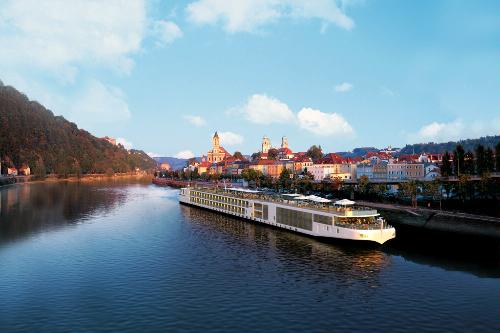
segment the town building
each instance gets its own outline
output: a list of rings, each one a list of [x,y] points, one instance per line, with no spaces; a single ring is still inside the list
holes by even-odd
[[[293,171],[296,175],[297,174],[304,172],[309,171],[309,169],[313,164],[313,163],[312,159],[304,154],[305,155],[297,155],[292,159],[293,165]]]
[[[436,179],[440,177],[441,175],[440,169],[438,165],[430,163],[426,164],[425,165],[425,180],[427,181],[431,181]]]
[[[387,178],[390,180],[413,180],[424,179],[425,176],[424,165],[423,163],[403,163],[400,162],[396,163],[387,163]]]
[[[370,180],[374,179],[373,165],[368,163],[361,163],[357,165],[357,178],[358,180],[362,178],[362,177],[366,177]]]
[[[12,176],[18,176],[18,170],[15,168],[8,167],[7,170],[7,175]]]
[[[220,144],[220,139],[217,132],[216,131],[212,139],[212,150],[208,151],[207,155],[207,159],[209,163],[216,163],[222,161],[226,158],[231,156]]]
[[[262,140],[262,142],[261,153],[266,154],[267,154],[270,149],[272,148],[270,140],[267,136],[264,136]]]
[[[31,174],[31,171],[29,166],[25,165],[23,165],[20,169],[19,167],[18,173],[21,175],[23,175],[27,176]]]
[[[165,162],[164,162],[160,164],[160,169],[164,171],[170,171],[171,169],[171,167],[169,163]]]

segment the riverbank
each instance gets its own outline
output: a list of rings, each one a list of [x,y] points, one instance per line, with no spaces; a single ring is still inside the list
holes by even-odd
[[[415,208],[394,204],[387,204],[362,201],[358,201],[359,204],[375,208],[388,220],[388,222],[398,229],[406,228],[408,230],[416,230],[446,232],[462,235],[467,235],[481,237],[487,237],[496,239],[500,239],[500,219],[495,217],[473,214],[455,212],[424,208]]]
[[[152,175],[145,173],[120,173],[112,175],[100,174],[93,174],[83,175],[79,177],[75,176],[71,176],[66,178],[61,178],[56,175],[50,175],[43,179],[37,179],[34,175],[29,176],[25,176],[5,177],[0,178],[0,187],[18,184],[20,185],[25,184],[41,183],[62,182],[82,182],[86,183],[95,182],[115,180],[136,180],[151,181]]]
[[[376,208],[383,217],[400,232],[408,233],[423,232],[440,232],[449,233],[462,236],[486,237],[492,239],[500,240],[500,219],[494,217],[475,214],[463,213],[425,208],[416,208],[395,204],[380,203],[365,201],[356,201],[361,205]],[[168,186],[177,188],[189,186],[200,185],[211,187],[217,186],[217,184],[209,182],[189,181],[176,180],[163,178],[153,178],[152,183],[161,186]]]

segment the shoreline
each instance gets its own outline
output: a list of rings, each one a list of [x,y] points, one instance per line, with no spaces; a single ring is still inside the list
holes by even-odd
[[[114,174],[113,176],[109,176],[104,174],[98,174],[84,175],[80,177],[73,176],[65,178],[60,178],[55,175],[50,175],[43,179],[34,179],[34,176],[22,176],[10,177],[10,179],[15,179],[14,183],[0,185],[0,189],[7,186],[18,185],[23,185],[39,183],[47,183],[70,182],[78,182],[87,183],[103,181],[114,180],[121,180],[132,179],[150,181],[154,176],[150,174],[145,173],[143,174]]]

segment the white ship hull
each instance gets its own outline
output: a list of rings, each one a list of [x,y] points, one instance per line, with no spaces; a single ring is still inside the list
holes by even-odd
[[[370,241],[382,244],[395,237],[395,229],[381,224],[380,228],[357,229],[341,226],[335,223],[335,217],[343,217],[346,215],[339,215],[332,213],[323,212],[313,209],[305,207],[294,207],[284,204],[247,198],[236,198],[230,195],[206,193],[195,189],[185,188],[181,190],[179,199],[180,203],[191,205],[257,222],[316,237],[332,238],[349,240]],[[377,216],[376,210],[372,215]]]

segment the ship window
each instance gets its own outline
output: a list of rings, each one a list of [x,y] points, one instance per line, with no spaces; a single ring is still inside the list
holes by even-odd
[[[276,219],[278,223],[285,224],[289,226],[296,227],[312,231],[312,213],[305,212],[278,207],[276,209]]]
[[[313,215],[314,221],[315,222],[320,223],[328,225],[331,225],[332,223],[332,217],[330,216],[315,214]]]

